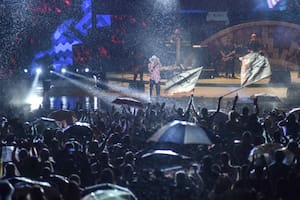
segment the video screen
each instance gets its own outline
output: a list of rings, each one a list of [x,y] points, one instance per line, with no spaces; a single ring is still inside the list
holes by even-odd
[[[256,11],[285,11],[287,8],[287,0],[254,0],[254,6],[253,10]]]

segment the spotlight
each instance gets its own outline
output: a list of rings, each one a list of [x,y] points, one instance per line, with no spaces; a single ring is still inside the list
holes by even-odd
[[[25,72],[23,73],[28,73],[28,69],[25,68],[23,71]]]
[[[78,73],[79,71],[79,69],[77,67],[75,71]]]
[[[85,72],[88,73],[89,72],[89,68],[85,68]]]
[[[65,69],[67,68],[62,68],[61,71],[61,73],[65,74],[67,70]]]
[[[51,74],[55,72],[55,66],[52,65],[48,67],[49,71]]]
[[[37,74],[41,74],[42,73],[42,69],[41,68],[37,68],[36,71]]]

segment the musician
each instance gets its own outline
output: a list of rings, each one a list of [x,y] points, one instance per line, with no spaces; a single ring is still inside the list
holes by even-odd
[[[180,60],[181,60],[180,56],[181,57],[180,53],[181,49],[181,32],[179,28],[176,28],[172,36],[171,37],[171,43],[175,43],[176,47],[176,61],[175,66],[180,66],[181,62]]]
[[[222,56],[222,61],[224,62],[225,68],[225,77],[228,78],[229,78],[229,74],[231,74],[231,78],[237,78],[235,77],[234,64],[234,58],[236,53],[234,45],[232,43],[231,39],[227,38],[224,43],[223,49],[220,52],[220,53]]]
[[[133,70],[134,76],[133,81],[136,82],[139,74],[140,81],[143,81],[143,77],[144,71],[147,66],[147,59],[142,52],[138,52],[134,54],[136,55],[135,56],[133,66]]]
[[[260,53],[261,49],[261,46],[257,38],[257,37],[256,33],[252,33],[250,37],[250,39],[247,45],[248,51],[250,53],[256,52]]]
[[[152,93],[153,87],[155,84],[156,92],[156,96],[160,97],[160,78],[161,80],[160,74],[160,70],[161,66],[160,59],[156,56],[154,55],[149,59],[150,63],[148,64],[148,68],[150,75],[150,80],[149,85],[150,85],[149,89],[149,93],[150,97],[152,97]]]

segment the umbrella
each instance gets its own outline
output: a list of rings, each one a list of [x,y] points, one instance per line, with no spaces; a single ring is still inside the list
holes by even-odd
[[[257,158],[262,155],[264,156],[268,165],[272,163],[274,160],[275,152],[278,150],[283,151],[285,154],[285,158],[283,162],[289,165],[293,163],[295,155],[286,147],[285,148],[282,144],[276,143],[267,143],[269,144],[265,144],[259,145],[253,148],[250,153],[248,159],[251,161],[253,161],[253,159]]]
[[[171,150],[155,150],[150,152],[145,153],[138,158],[136,163],[138,168],[145,170],[147,169],[152,170],[158,170],[165,171],[170,169],[181,168],[187,164],[191,162],[191,158],[177,153]]]
[[[251,150],[248,158],[251,162],[257,158],[261,157],[259,156],[264,156],[267,163],[268,164],[270,164],[274,159],[274,157],[275,151],[283,148],[283,145],[279,143],[269,143],[267,144],[262,144],[255,147]]]
[[[149,142],[171,143],[180,144],[212,144],[212,142],[210,138],[210,134],[207,130],[202,127],[196,125],[196,124],[184,121],[175,120],[175,121],[169,123],[162,127],[147,140]]]
[[[50,183],[42,181],[38,181],[24,177],[13,177],[15,178],[11,178],[7,179],[14,187],[15,190],[13,196],[14,198],[12,199],[20,199],[24,197],[25,196],[23,195],[28,193],[28,189],[34,187],[38,186],[42,188],[44,191],[45,195],[47,199],[59,199],[60,194],[58,192],[56,189],[54,189]]]
[[[118,105],[127,105],[131,107],[143,108],[144,106],[142,102],[136,99],[129,97],[118,97],[111,102]]]
[[[298,107],[299,108],[294,108],[289,111],[288,114],[289,115],[294,114],[295,115],[297,120],[299,121],[300,120],[299,117],[300,112],[300,108]]]
[[[74,137],[78,139],[89,138],[91,138],[93,135],[93,131],[91,127],[90,128],[90,124],[81,122],[76,122],[76,123],[66,128],[63,132],[66,137]]]
[[[135,200],[137,199],[133,193],[128,189],[117,185],[106,183],[104,184],[100,184],[85,188],[83,192],[83,196],[82,200]]]
[[[258,94],[254,94],[249,97],[252,99],[257,98],[262,100],[265,101],[277,102],[281,102],[280,98],[277,96],[271,94],[265,93],[256,93]]]
[[[228,119],[228,114],[223,111],[220,111],[216,114],[215,115],[213,119],[213,123],[216,124],[225,123]],[[209,115],[213,115],[216,111],[217,110],[208,110]]]
[[[51,112],[48,116],[48,117],[56,120],[57,121],[63,121],[65,120],[67,124],[68,125],[72,124],[77,121],[76,116],[74,112],[75,111],[67,110],[58,110]]]
[[[33,122],[33,129],[35,132],[35,134],[40,134],[44,133],[44,132],[46,129],[59,130],[62,128],[58,126],[58,125],[54,119],[50,118],[48,118],[42,117],[38,119]]]

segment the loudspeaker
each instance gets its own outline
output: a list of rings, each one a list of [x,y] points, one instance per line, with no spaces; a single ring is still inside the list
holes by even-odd
[[[202,66],[207,67],[209,66],[209,54],[208,47],[201,47],[199,48],[193,48],[192,53],[193,53],[193,57],[192,66],[194,67],[198,67]]]
[[[298,102],[298,101],[300,98],[300,84],[292,84],[294,85],[290,85],[287,90],[287,99],[293,100],[297,100],[297,104]]]
[[[145,90],[145,86],[144,82],[140,81],[135,81],[137,82],[132,81],[134,82],[130,82],[129,85],[129,89],[137,90],[139,92],[144,92]]]
[[[270,83],[275,84],[290,84],[291,82],[291,75],[289,70],[274,70],[276,71],[272,71],[271,80],[270,78]]]
[[[216,71],[215,69],[203,69],[201,73],[199,78],[202,79],[212,79],[217,76]]]

